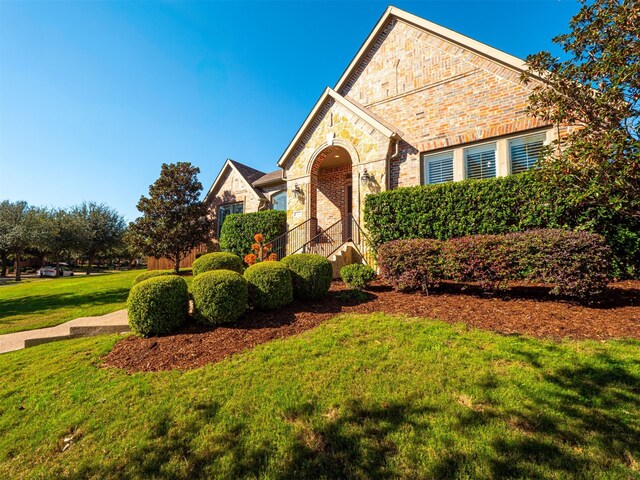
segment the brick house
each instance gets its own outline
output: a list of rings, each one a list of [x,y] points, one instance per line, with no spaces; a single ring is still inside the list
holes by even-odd
[[[307,240],[324,233],[335,243],[343,243],[353,235],[352,225],[340,224],[342,218],[359,224],[366,195],[388,189],[472,178],[487,178],[518,173],[534,165],[541,146],[566,133],[567,127],[557,128],[529,116],[525,112],[531,87],[521,84],[520,75],[526,67],[524,61],[498,50],[394,7],[388,7],[334,87],[326,88],[278,161],[279,170],[265,174],[235,161],[228,160],[206,196],[220,225],[228,213],[257,211],[264,208],[286,209],[289,229],[305,224]],[[336,237],[334,230],[336,224],[342,229]]]

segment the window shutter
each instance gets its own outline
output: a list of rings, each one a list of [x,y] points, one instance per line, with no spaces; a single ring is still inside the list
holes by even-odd
[[[466,176],[469,179],[481,179],[492,178],[496,176],[496,145],[493,144],[470,148],[465,150]]]
[[[433,184],[442,183],[450,181],[453,181],[453,152],[447,152],[442,154],[428,155],[423,157],[424,162],[425,182],[427,184]]]
[[[513,174],[521,173],[529,169],[534,167],[539,157],[540,151],[544,145],[545,135],[541,134],[542,135],[529,136],[511,140],[509,143],[510,148],[511,172]]]

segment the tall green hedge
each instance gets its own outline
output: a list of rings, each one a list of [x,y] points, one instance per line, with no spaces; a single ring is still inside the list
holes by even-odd
[[[267,243],[286,232],[286,212],[282,211],[268,210],[253,213],[239,214],[232,214],[227,216],[222,227],[220,237],[220,246],[223,251],[231,252],[242,258],[247,254],[251,252],[251,246],[255,243],[254,238],[254,234],[262,233]]]
[[[614,271],[617,276],[640,276],[640,220],[618,216],[613,208],[577,208],[562,196],[562,192],[550,189],[542,182],[537,180],[533,171],[521,174],[485,180],[470,180],[423,186],[400,188],[371,195],[366,198],[364,217],[374,248],[390,240],[416,238],[433,238],[443,240],[455,237],[480,234],[498,234],[540,228],[557,228],[583,230],[601,234],[605,237],[612,250]]]

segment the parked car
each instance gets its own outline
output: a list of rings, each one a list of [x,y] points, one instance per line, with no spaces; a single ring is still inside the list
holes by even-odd
[[[73,276],[74,272],[65,265],[61,265],[59,269],[54,266],[45,266],[41,268],[36,272],[39,277],[46,277],[69,276]]]

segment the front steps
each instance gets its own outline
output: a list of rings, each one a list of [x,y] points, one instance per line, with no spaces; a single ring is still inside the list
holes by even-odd
[[[340,278],[340,269],[345,266],[356,263],[364,263],[363,259],[353,242],[346,242],[335,252],[328,258],[331,262],[333,271],[333,278],[336,279]]]

